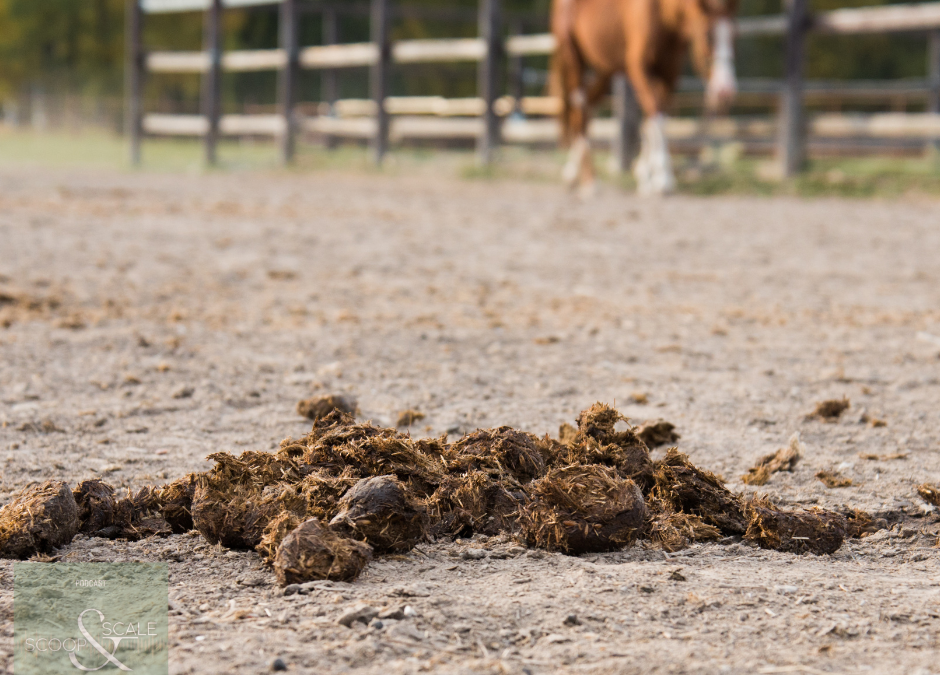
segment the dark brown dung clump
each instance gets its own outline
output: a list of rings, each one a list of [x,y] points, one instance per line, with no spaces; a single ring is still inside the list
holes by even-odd
[[[574,554],[617,550],[633,543],[643,528],[646,510],[641,492],[632,480],[620,477],[613,468],[597,465],[587,465],[554,469],[527,487],[531,500],[520,510],[520,528],[529,544],[542,548]]]
[[[645,538],[657,544],[666,551],[673,552],[686,548],[695,542],[719,540],[722,535],[720,530],[715,526],[705,523],[700,516],[675,511],[658,499],[652,498],[648,502],[649,515],[644,533]]]
[[[799,434],[794,434],[790,439],[788,446],[762,458],[756,465],[748,470],[748,474],[742,477],[742,481],[746,484],[758,486],[766,484],[773,473],[784,471],[792,471],[805,452],[805,446],[800,442]]]
[[[632,429],[616,432],[615,427],[618,421],[627,421],[620,413],[603,403],[595,403],[592,407],[581,412],[578,418],[578,432],[573,441],[566,445],[566,451],[558,456],[554,465],[559,466],[574,464],[586,465],[601,464],[615,468],[621,477],[630,478],[638,484],[645,493],[653,483],[653,471],[648,448]]]
[[[397,418],[396,427],[401,428],[408,427],[425,418],[424,413],[413,409],[407,409],[409,410],[402,411]]]
[[[915,489],[920,497],[930,504],[940,507],[940,485],[926,483],[918,485]]]
[[[653,494],[673,511],[699,516],[705,523],[715,526],[725,535],[742,534],[747,530],[747,520],[744,514],[740,498],[726,488],[721,480],[713,474],[692,465],[687,456],[671,448],[664,458],[657,464]]]
[[[517,528],[519,504],[525,500],[525,495],[520,484],[510,479],[496,480],[484,471],[472,471],[463,475],[447,476],[426,504],[430,519],[430,532],[435,535],[468,536],[475,534],[495,535],[501,532],[514,532]]]
[[[70,543],[79,528],[78,507],[72,492],[67,484],[61,481],[47,481],[39,485],[30,486],[17,493],[11,501],[0,509],[0,557],[25,559],[36,553],[50,553],[52,549]]]
[[[201,484],[196,487],[193,502],[192,511],[194,526],[211,544],[220,543],[226,547],[238,549],[252,549],[259,544],[267,524],[282,510],[277,501],[277,492],[273,488],[266,491],[257,490],[245,485],[234,485],[225,490],[210,484]]]
[[[347,469],[358,477],[365,477],[394,474],[418,497],[430,496],[444,473],[442,457],[431,454],[436,444],[415,442],[410,437],[395,430],[376,427],[368,423],[357,424],[352,417],[337,411],[314,423],[310,433],[300,440],[288,439],[282,443],[277,456],[292,459],[306,472],[320,469],[337,476]]]
[[[298,464],[289,458],[267,452],[245,451],[236,459],[226,453],[215,453],[207,458],[216,460],[219,464],[213,471],[220,476],[231,475],[233,480],[261,488],[271,485],[284,482],[292,483],[298,481],[304,475]]]
[[[646,421],[636,429],[637,436],[644,442],[647,447],[651,449],[665,445],[673,445],[679,440],[680,436],[675,431],[675,426],[669,422],[664,420]]]
[[[283,586],[293,583],[301,583],[312,580],[325,579],[337,581],[353,581],[371,559],[371,549],[367,544],[340,536],[323,525],[316,518],[305,521],[287,534],[276,550],[273,565],[279,583]]]
[[[840,514],[815,508],[810,510],[786,511],[778,509],[765,499],[758,498],[749,503],[747,507],[750,518],[745,538],[756,543],[763,548],[795,553],[831,554],[840,548],[846,535],[847,526],[845,518]]]
[[[114,488],[98,479],[81,481],[72,491],[78,509],[79,531],[85,534],[91,534],[113,525],[115,517],[115,505]]]
[[[869,513],[859,509],[844,509],[843,514],[846,520],[846,537],[853,538],[861,538],[887,528],[888,524],[886,520],[882,518],[873,516]]]
[[[152,536],[167,536],[172,533],[172,529],[160,513],[159,491],[150,486],[146,486],[135,493],[129,491],[127,495],[116,502],[114,524],[95,533],[98,536],[110,538],[122,538],[135,541]]]
[[[211,454],[208,458],[216,461],[216,466],[211,470],[197,476],[191,506],[193,525],[211,544],[219,543],[230,548],[251,549],[259,544],[268,523],[283,509],[278,499],[285,486],[300,481],[303,472],[297,462],[287,455],[247,451],[236,457],[224,452]]]
[[[828,400],[817,403],[815,409],[809,416],[824,420],[837,420],[842,414],[842,413],[850,407],[850,401],[846,398],[841,399],[836,399]]]
[[[543,475],[546,469],[545,461],[539,448],[539,440],[536,436],[504,426],[495,429],[477,430],[465,436],[453,445],[446,454],[446,467],[450,473],[464,473],[468,471],[485,471],[496,479],[508,475],[524,484]]]
[[[334,411],[338,411],[351,415],[355,415],[357,408],[356,401],[348,397],[340,395],[327,395],[299,401],[297,405],[297,411],[300,416],[313,420],[318,420],[326,417]]]
[[[330,522],[330,529],[349,537],[366,541],[378,552],[382,553],[407,551],[425,537],[427,529],[427,516],[424,508],[408,496],[403,486],[394,475],[363,478],[340,499],[338,512]]]
[[[288,511],[283,511],[269,522],[264,531],[260,543],[256,546],[256,550],[267,564],[273,564],[278,548],[286,536],[304,521],[300,517]]]
[[[356,472],[347,467],[340,475],[334,476],[324,470],[316,470],[303,478],[300,482],[286,485],[278,496],[279,503],[288,511],[300,517],[301,521],[315,517],[324,522],[329,522],[339,510],[339,499],[360,480]]]
[[[850,479],[833,470],[824,470],[816,473],[815,477],[828,487],[831,488],[838,488],[849,487],[853,485],[853,481]]]
[[[193,530],[192,504],[195,493],[198,476],[194,474],[190,474],[166,485],[160,490],[159,499],[162,515],[174,533],[179,534]]]

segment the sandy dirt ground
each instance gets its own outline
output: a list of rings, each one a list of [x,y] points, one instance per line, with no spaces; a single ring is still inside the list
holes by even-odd
[[[940,336],[940,204],[934,201],[900,202],[726,198],[643,201],[610,188],[588,204],[572,199],[555,185],[345,174],[160,175],[5,169],[0,174],[0,288],[32,301],[0,305],[0,500],[34,480],[101,477],[117,486],[140,487],[209,468],[209,452],[271,449],[310,428],[293,410],[299,398],[336,391],[357,397],[363,418],[392,426],[401,410],[416,407],[427,416],[410,430],[415,437],[505,424],[544,435],[600,399],[637,421],[663,417],[677,425],[680,449],[739,491],[752,492],[740,478],[755,461],[799,431],[808,451],[794,472],[777,474],[761,489],[786,506],[863,507],[895,522],[893,529],[847,543],[833,556],[793,556],[726,540],[669,554],[640,545],[622,552],[578,557],[531,552],[503,538],[440,541],[373,562],[355,584],[320,582],[286,597],[255,553],[224,550],[190,534],[132,543],[80,538],[60,551],[62,561],[169,561],[172,673],[266,672],[279,657],[293,673],[940,673],[938,516],[926,510],[912,486],[940,479],[940,346],[928,336]],[[12,563],[0,563],[0,665],[12,673]],[[381,628],[338,625],[337,618],[360,602],[392,615]],[[816,401],[846,396],[852,406],[836,424],[806,419]],[[814,474],[832,468],[854,481],[851,487],[827,489]]]

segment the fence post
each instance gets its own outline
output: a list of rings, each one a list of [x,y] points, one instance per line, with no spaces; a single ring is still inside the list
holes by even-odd
[[[376,129],[373,141],[373,154],[375,163],[381,166],[388,147],[389,125],[389,116],[385,105],[385,101],[387,97],[388,77],[391,60],[391,48],[388,32],[388,6],[389,0],[372,0],[370,25],[372,43],[376,45],[378,50],[378,58],[372,69],[370,87],[376,110]]]
[[[929,81],[928,105],[927,108],[929,112],[940,113],[940,29],[936,29],[929,32],[928,53],[928,67],[927,69]]]
[[[522,99],[525,93],[524,70],[524,63],[522,55],[516,55],[509,58],[509,68],[510,92],[513,99],[513,115],[522,115]],[[521,20],[517,20],[511,25],[510,32],[513,35],[524,35],[524,24]]]
[[[141,159],[143,59],[142,38],[142,12],[138,0],[126,0],[126,35],[125,50],[126,54],[125,77],[125,126],[129,140],[129,159],[132,166],[139,166]]]
[[[285,54],[285,61],[280,80],[280,97],[281,111],[284,118],[284,129],[281,141],[281,151],[283,164],[287,165],[293,162],[295,153],[295,130],[294,109],[296,85],[296,78],[298,70],[298,17],[296,0],[282,0],[280,16],[280,29],[281,47]]]
[[[806,139],[803,100],[804,45],[806,32],[809,27],[809,18],[806,0],[787,0],[787,28],[785,52],[785,69],[783,90],[781,96],[779,116],[779,145],[778,152],[783,177],[792,177],[802,169],[806,158]]]
[[[338,84],[339,71],[335,69],[324,69],[321,74],[321,97],[329,106],[330,115],[335,115],[335,104],[339,97]],[[334,6],[325,6],[322,15],[322,41],[325,46],[339,43],[339,29],[338,12]],[[337,144],[337,137],[332,135],[326,135],[324,141],[326,148],[335,148]]]
[[[522,55],[516,55],[509,58],[509,72],[511,92],[514,101],[513,110],[513,115],[523,115],[522,106],[522,99],[525,94],[524,69],[524,63]],[[520,20],[518,20],[513,23],[510,32],[514,35],[524,35],[525,24]]]
[[[215,165],[217,161],[217,145],[219,134],[219,124],[221,113],[221,23],[222,5],[220,0],[211,0],[206,16],[205,33],[205,46],[209,59],[208,69],[203,82],[203,113],[208,123],[205,139],[205,160],[208,165]]]
[[[338,44],[339,39],[338,13],[334,7],[329,6],[324,8],[322,16],[322,40],[324,45]],[[330,104],[331,112],[338,97],[338,73],[336,69],[324,69],[321,74],[321,87],[323,100]]]
[[[493,161],[494,152],[499,143],[499,120],[495,109],[501,60],[503,52],[500,24],[500,0],[479,0],[479,33],[486,45],[485,57],[480,63],[478,78],[479,97],[484,101],[483,128],[478,141],[478,156],[481,164],[488,165]]]
[[[640,149],[640,127],[642,116],[634,91],[626,75],[622,73],[615,76],[612,82],[612,105],[617,124],[616,128],[617,132],[612,150],[613,168],[617,173],[628,173]]]

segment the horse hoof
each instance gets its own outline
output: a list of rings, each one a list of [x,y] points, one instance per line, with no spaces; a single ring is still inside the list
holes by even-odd
[[[578,178],[578,166],[567,163],[563,168],[561,176],[564,182],[568,187],[573,189],[576,185]]]
[[[581,184],[577,190],[578,197],[582,200],[589,200],[595,197],[597,193],[597,189],[595,181],[591,180]]]
[[[655,194],[660,195],[666,195],[674,193],[676,189],[676,184],[674,176],[669,171],[668,173],[660,174],[654,181]]]
[[[638,181],[637,188],[637,194],[646,197],[660,197],[674,193],[676,186],[674,180],[660,177],[655,177],[648,180]]]

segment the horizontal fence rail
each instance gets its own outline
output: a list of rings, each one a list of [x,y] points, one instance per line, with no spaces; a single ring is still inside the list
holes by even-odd
[[[916,31],[940,28],[940,3],[929,3],[889,5],[880,7],[840,9],[817,13],[813,16],[812,28],[821,32],[847,34],[852,33]],[[780,35],[786,32],[787,23],[784,14],[775,16],[745,17],[737,20],[737,31],[739,35]],[[211,0],[140,0],[140,8],[147,14],[201,11],[211,8]],[[515,43],[518,54],[548,54],[554,47],[554,41],[549,34],[544,35],[519,36],[510,39],[510,44]],[[238,8],[281,4],[285,0],[222,0],[223,8]]]
[[[331,137],[371,140],[380,159],[388,140],[475,139],[488,162],[489,150],[496,142],[540,144],[558,141],[558,125],[553,119],[532,119],[557,115],[561,105],[554,97],[524,97],[519,83],[512,97],[494,94],[497,68],[507,58],[513,60],[515,76],[522,83],[522,58],[551,55],[557,48],[553,34],[520,34],[503,37],[498,0],[479,0],[479,38],[388,40],[389,16],[405,16],[422,8],[390,8],[388,0],[371,0],[372,42],[300,46],[296,43],[299,11],[332,12],[333,38],[325,37],[327,43],[336,41],[335,16],[340,12],[369,16],[367,5],[325,5],[294,0],[129,0],[132,14],[128,22],[129,112],[133,157],[138,159],[141,134],[204,137],[214,159],[215,136],[256,135],[282,137],[285,161],[291,157],[295,130]],[[737,117],[724,120],[669,119],[666,136],[678,142],[706,139],[771,139],[778,134],[786,172],[799,165],[799,150],[808,139],[929,139],[940,144],[940,2],[838,10],[809,14],[805,0],[790,0],[789,14],[741,18],[736,22],[738,37],[787,36],[786,79],[740,80],[739,93],[753,101],[774,97],[785,102],[785,114],[797,116],[785,121]],[[809,31],[842,35],[930,30],[937,63],[927,79],[885,82],[802,82],[802,35]],[[459,98],[386,96],[389,64],[467,62],[479,64],[479,97]],[[281,109],[277,115],[219,115],[218,84],[221,72],[278,71]],[[282,24],[280,48],[223,52],[218,39],[222,9],[276,6]],[[142,114],[140,85],[146,73],[201,74],[204,85],[204,115]],[[369,67],[372,98],[332,100],[304,110],[320,113],[302,116],[294,106],[293,90],[296,69],[319,70],[334,83],[339,69]],[[142,48],[142,16],[170,12],[207,12],[208,39],[203,51],[149,51]],[[847,98],[904,101],[906,96],[926,97],[930,113],[824,114],[804,115],[805,102]],[[591,138],[599,142],[622,143],[626,131],[623,104],[616,104],[614,119],[598,119],[591,125]],[[703,88],[701,81],[683,81],[679,90],[685,101]],[[474,15],[469,8],[429,8],[465,19]]]
[[[838,10],[817,14],[812,25],[813,30],[836,34],[940,29],[940,2],[921,5],[903,5],[863,9]],[[468,61],[482,61],[486,55],[486,42],[479,38],[404,40],[392,44],[392,61],[400,64]],[[372,66],[379,58],[378,48],[370,42],[306,47],[300,50],[299,66],[309,69],[327,69]],[[156,51],[147,54],[146,63],[148,71],[164,73],[202,73],[208,71],[210,60],[207,52],[189,51]],[[285,66],[287,57],[283,49],[233,51],[222,56],[222,69],[233,71],[277,70]],[[551,34],[514,35],[505,40],[506,55],[517,57],[553,54],[556,40]],[[782,16],[742,18],[737,23],[738,36],[781,35],[786,32],[786,18]],[[208,2],[201,0],[149,0],[150,4],[195,7],[207,6]],[[225,0],[223,6],[243,6],[251,4],[274,4],[283,0],[270,0],[266,3],[256,0]],[[161,9],[152,11],[182,11]]]
[[[143,12],[149,14],[206,11],[211,7],[212,0],[140,0],[140,6]],[[223,8],[238,8],[280,4],[285,0],[223,0],[222,4]]]
[[[912,139],[940,138],[940,113],[890,113],[862,115],[820,113],[809,118],[808,131],[814,138]],[[672,140],[726,140],[771,137],[777,132],[777,123],[771,118],[743,118],[708,120],[693,118],[668,118],[666,122],[667,137]],[[476,139],[483,133],[483,126],[479,118],[429,118],[423,115],[399,114],[391,120],[390,139],[395,140],[420,139]],[[375,119],[368,109],[370,101],[350,101],[345,103],[363,104],[356,115],[345,117],[311,116],[300,118],[300,125],[305,131],[339,137],[369,139],[375,130]],[[554,119],[508,119],[502,127],[502,140],[507,143],[524,144],[555,143],[559,137],[559,128]],[[284,118],[278,115],[223,115],[220,119],[220,132],[224,135],[277,136],[285,132]],[[204,136],[209,129],[206,116],[149,114],[144,116],[143,129],[155,135],[188,136]],[[603,118],[595,120],[590,129],[591,140],[611,143],[615,137],[616,120]]]
[[[940,28],[940,3],[926,3],[922,4],[910,4],[854,9],[842,9],[816,14],[811,25],[812,29],[821,32],[839,34],[881,33],[888,32],[919,31]]]

